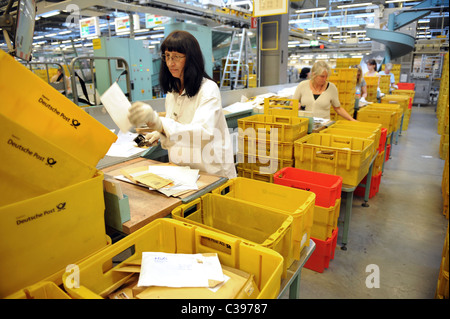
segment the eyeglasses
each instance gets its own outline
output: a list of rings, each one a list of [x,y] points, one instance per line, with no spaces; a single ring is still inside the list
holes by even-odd
[[[163,54],[161,54],[161,57],[162,61],[167,62],[169,62],[171,60],[177,63],[177,61],[178,63],[181,59],[186,58],[186,56],[172,55],[174,56]]]

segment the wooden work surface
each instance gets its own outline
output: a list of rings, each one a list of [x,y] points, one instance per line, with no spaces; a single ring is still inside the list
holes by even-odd
[[[130,209],[130,220],[122,224],[123,232],[128,235],[154,220],[169,215],[174,208],[182,204],[182,200],[196,194],[205,188],[221,180],[227,181],[222,177],[201,172],[197,183],[199,190],[189,192],[179,197],[168,197],[154,190],[150,190],[147,188],[123,181],[119,181],[121,185],[122,192],[128,196]],[[138,167],[147,165],[162,164],[156,161],[143,158],[137,158],[118,164],[106,168],[102,170],[105,174],[113,176],[121,175],[120,169]]]

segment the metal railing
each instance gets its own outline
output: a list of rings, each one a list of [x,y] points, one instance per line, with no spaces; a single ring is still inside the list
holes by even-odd
[[[60,69],[62,70],[62,74],[63,86],[64,91],[62,92],[66,97],[68,94],[68,87],[66,77],[65,70],[62,64],[57,63],[53,62],[26,62],[26,66],[33,72],[33,66],[44,65],[45,67],[47,78],[47,82],[57,90],[61,90],[61,89],[56,83],[52,83],[50,78],[49,71],[49,65],[55,66],[55,65]],[[37,70],[41,70],[43,69],[39,69]]]
[[[95,77],[96,75],[94,65],[94,60],[106,60],[108,65],[108,72],[110,85],[112,85],[113,81],[111,70],[111,60],[120,61],[124,67],[124,72],[118,76],[125,75],[126,77],[126,81],[127,93],[125,94],[130,102],[132,101],[131,90],[130,73],[129,66],[126,60],[120,57],[102,57],[83,56],[72,59],[70,64],[70,68],[72,88],[73,98],[74,103],[78,105],[80,99],[78,95],[78,91],[76,79],[78,75],[75,71],[75,65],[83,60],[87,60],[88,61],[92,78],[92,82],[94,86],[94,93],[96,90],[96,84]],[[99,105],[96,94],[94,94],[94,105]],[[119,78],[113,80],[118,81]]]

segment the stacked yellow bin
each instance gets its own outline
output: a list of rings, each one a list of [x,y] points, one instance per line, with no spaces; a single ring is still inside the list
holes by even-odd
[[[379,85],[381,93],[383,93],[386,95],[388,95],[390,92],[390,75],[380,75],[380,78]]]
[[[406,131],[408,128],[411,117],[412,111],[412,105],[414,100],[415,92],[414,90],[403,90],[397,89],[399,90],[394,90],[391,95],[404,95],[409,97],[409,103],[408,108],[404,114],[403,124],[402,129],[402,131]]]
[[[409,121],[410,111],[409,107],[410,103],[410,97],[405,95],[401,95],[391,94],[392,95],[388,95],[384,96],[381,100],[381,103],[388,104],[397,104],[401,106],[403,111],[403,117],[401,122],[404,125],[405,122]],[[403,130],[403,126],[400,128]]]
[[[355,137],[316,133],[312,133],[294,142],[295,167],[300,169],[314,171],[327,174],[341,176],[343,180],[342,183],[351,186],[357,186],[368,172],[371,160],[375,149],[374,140]]]
[[[332,70],[331,74],[329,77],[329,81],[336,85],[339,95],[340,106],[346,110],[349,114],[353,116],[354,112],[355,98],[356,88],[356,84],[357,68],[336,68]],[[342,120],[343,118],[336,113],[332,107],[330,110],[330,118],[333,120]]]
[[[449,232],[447,226],[447,231],[442,254],[442,259],[439,274],[436,291],[435,296],[436,299],[449,299]]]
[[[390,71],[394,74],[395,82],[395,83],[399,83],[400,82],[400,78],[401,64],[393,64],[392,70]],[[383,64],[382,66],[382,70],[384,70],[385,69],[385,65]]]
[[[444,168],[442,180],[442,186],[443,206],[443,214],[448,220],[449,216],[449,155],[447,152]]]
[[[306,135],[308,130],[309,122],[309,118],[298,118],[298,100],[286,99],[271,99],[267,98],[265,101],[265,114],[259,114],[244,118],[238,120],[238,152],[237,156],[238,168],[238,176],[270,182],[273,182],[273,174],[280,169],[284,167],[292,167],[294,163],[293,145],[294,141]]]
[[[447,157],[449,145],[449,54],[445,53],[444,62],[442,72],[440,88],[437,106],[436,112],[438,120],[438,132],[441,136],[440,147],[440,155],[441,159],[445,159]]]
[[[367,96],[366,100],[369,102],[377,102],[377,92],[379,81],[379,77],[377,76],[365,76],[364,78],[366,82],[367,90]]]
[[[401,116],[403,112],[402,108],[397,104],[384,104],[374,103],[358,111],[358,120],[365,122],[378,123],[382,124],[382,127],[386,128],[388,135],[395,132],[399,129],[401,121]]]
[[[336,60],[336,68],[347,68],[352,67],[361,63],[361,58],[339,58],[337,59]]]

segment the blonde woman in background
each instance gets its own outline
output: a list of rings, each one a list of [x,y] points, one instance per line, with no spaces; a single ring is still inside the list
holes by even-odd
[[[331,70],[330,66],[325,61],[318,61],[313,66],[311,70],[311,80],[305,80],[299,83],[294,93],[293,98],[299,100],[299,109],[312,112],[313,116],[321,118],[330,119],[330,109],[332,106],[337,114],[350,121],[355,121],[349,113],[344,108],[340,107],[339,94],[336,86],[327,80]]]

